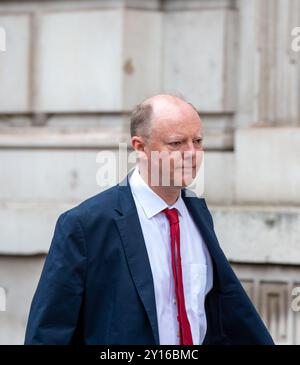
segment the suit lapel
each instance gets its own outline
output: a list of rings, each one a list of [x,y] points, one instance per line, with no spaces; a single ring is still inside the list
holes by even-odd
[[[195,197],[186,197],[183,190],[182,196],[187,207],[194,220],[194,221],[205,241],[210,254],[212,258],[216,260],[218,255],[216,249],[218,245],[212,229],[209,227],[209,223],[206,216],[207,214],[206,210],[206,206],[202,203],[200,199]]]
[[[218,240],[216,236],[213,228],[210,223],[210,214],[206,205],[204,199],[200,199],[195,197],[186,197],[183,189],[182,195],[187,207],[193,218],[206,244],[208,250],[214,263],[214,275],[214,285],[215,286],[217,285],[220,290],[229,292],[236,289],[237,282],[234,274],[219,244]]]
[[[123,183],[118,188],[118,205],[116,209],[120,215],[120,217],[116,219],[116,224],[119,230],[126,257],[128,264],[136,289],[143,304],[150,322],[156,345],[159,344],[159,337],[154,288],[153,279],[150,264],[146,247],[138,215],[128,182],[125,187]]]

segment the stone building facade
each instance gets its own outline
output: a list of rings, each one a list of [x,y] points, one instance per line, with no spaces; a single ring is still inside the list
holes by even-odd
[[[300,51],[292,47],[292,42],[297,43],[293,29],[300,26],[300,0],[96,0],[6,1],[0,0],[0,24],[2,44],[0,55],[0,285],[2,296],[0,303],[0,344],[22,344],[29,307],[51,239],[57,217],[62,212],[101,190],[96,183],[97,155],[101,150],[110,150],[118,154],[119,143],[129,142],[129,117],[132,107],[146,97],[159,93],[181,94],[198,109],[203,121],[205,133],[205,198],[213,213],[216,231],[223,249],[278,344],[300,344],[300,313],[292,309],[293,289],[300,285]]]

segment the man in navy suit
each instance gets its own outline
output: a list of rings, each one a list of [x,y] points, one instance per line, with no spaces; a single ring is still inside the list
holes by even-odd
[[[230,266],[220,247],[214,231],[213,221],[204,199],[198,197],[186,188],[194,179],[200,166],[203,149],[202,123],[197,112],[192,105],[176,97],[168,95],[157,95],[138,105],[132,113],[131,124],[132,145],[138,156],[138,164],[123,182],[85,201],[76,207],[60,215],[56,225],[53,239],[31,307],[24,344],[158,344],[190,345],[195,344],[273,344],[272,338]],[[164,169],[164,155],[169,158],[168,169]],[[153,152],[158,152],[158,159],[153,158]],[[157,176],[153,177],[152,172],[157,171]]]

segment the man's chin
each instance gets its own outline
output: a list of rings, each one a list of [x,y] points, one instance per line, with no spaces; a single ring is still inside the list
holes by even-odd
[[[178,180],[174,181],[174,186],[177,186],[183,188],[187,187],[187,186],[191,185],[195,178],[195,174],[185,174],[185,176],[177,179]]]
[[[184,172],[182,179],[183,183],[184,188],[185,187],[191,185],[195,179],[197,174],[197,170],[193,168],[193,169]]]
[[[186,187],[190,185],[191,185],[194,180],[194,178],[190,178],[188,179],[184,179],[183,182],[183,186],[181,187]]]
[[[188,186],[192,184],[196,176],[197,172],[198,171],[194,168],[190,168],[192,169],[186,169],[183,173],[182,169],[175,170],[173,177],[171,173],[170,178],[170,179],[165,178],[167,179],[162,178],[161,181],[161,186],[168,187],[166,186],[172,187],[183,188]],[[165,185],[164,182],[169,182]]]

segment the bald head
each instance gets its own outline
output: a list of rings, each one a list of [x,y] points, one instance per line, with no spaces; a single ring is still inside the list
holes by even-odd
[[[198,118],[200,123],[200,119],[196,110],[193,105],[176,96],[161,94],[150,97],[135,107],[132,113],[131,122],[131,137],[136,136],[149,137],[151,133],[151,129],[156,127],[161,122],[174,119]]]
[[[165,107],[170,108],[170,107],[177,108],[185,108],[189,109],[192,108],[195,112],[196,110],[192,105],[181,98],[180,98],[176,96],[164,94],[160,94],[151,97],[142,102],[142,105],[150,105],[155,109],[159,111],[160,110]]]

